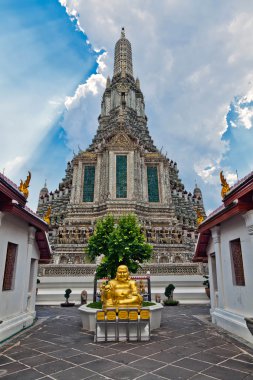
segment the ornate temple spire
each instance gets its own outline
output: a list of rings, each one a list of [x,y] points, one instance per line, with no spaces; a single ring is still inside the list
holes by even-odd
[[[99,127],[96,134],[93,139],[92,143],[89,147],[89,152],[102,147],[101,144],[110,139],[119,129],[123,130],[133,137],[139,140],[139,142],[147,151],[152,152],[157,150],[149,133],[147,126],[147,117],[145,113],[145,106],[144,97],[140,88],[140,82],[138,78],[135,80],[133,76],[132,61],[132,51],[130,42],[126,39],[124,27],[122,29],[120,38],[115,45],[114,68],[114,73],[112,79],[108,77],[106,83],[106,88],[103,95],[101,105],[101,112],[98,119],[99,123]]]
[[[108,75],[106,82],[106,88],[109,88],[111,83],[110,76]]]
[[[124,28],[122,28],[121,33],[121,37],[117,42],[115,46],[114,61],[114,76],[118,75],[119,74],[124,77],[127,74],[133,76],[132,58],[132,54],[131,43],[125,37],[125,32]]]

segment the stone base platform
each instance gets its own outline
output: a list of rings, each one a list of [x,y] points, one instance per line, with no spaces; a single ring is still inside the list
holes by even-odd
[[[8,338],[10,337],[10,333],[14,335],[19,332],[27,328],[33,324],[35,317],[36,313],[27,311],[27,312],[20,313],[17,317],[16,315],[13,317],[9,317],[8,320],[4,320],[0,325],[0,343],[4,341]]]

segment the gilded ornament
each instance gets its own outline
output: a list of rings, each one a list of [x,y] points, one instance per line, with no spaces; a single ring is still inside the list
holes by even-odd
[[[160,158],[161,156],[161,154],[159,153],[152,152],[150,153],[145,153],[145,158]]]
[[[221,171],[220,174],[220,179],[222,188],[221,192],[222,200],[230,190],[230,187],[225,178],[223,174],[223,171]]]
[[[129,307],[136,307],[141,308],[143,297],[138,293],[138,289],[135,281],[131,279],[129,272],[128,267],[124,265],[120,265],[117,269],[116,278],[112,280],[110,280],[108,284],[103,284],[100,289],[101,291],[101,299],[105,310],[108,308],[113,307],[117,308],[122,307],[126,308]]]
[[[43,219],[46,223],[50,224],[51,212],[51,206],[49,206],[43,218]]]
[[[113,146],[129,148],[133,145],[131,141],[128,136],[122,133],[121,134],[117,134],[112,140],[110,143],[111,146]]]
[[[204,217],[199,209],[198,208],[196,212],[197,214],[197,225],[199,225],[204,221]]]
[[[82,153],[82,158],[92,159],[92,160],[96,159],[96,153],[86,152],[82,152],[81,155]]]
[[[19,191],[22,192],[26,199],[27,199],[29,195],[29,191],[28,188],[30,183],[31,177],[31,173],[32,172],[28,171],[28,175],[25,181],[21,180],[20,184],[18,188]]]

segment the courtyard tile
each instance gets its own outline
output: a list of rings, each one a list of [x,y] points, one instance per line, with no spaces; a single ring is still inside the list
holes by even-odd
[[[121,366],[111,370],[110,370],[104,373],[104,375],[116,380],[132,380],[144,374],[144,372],[135,369],[128,366]]]
[[[252,363],[248,363],[243,361],[240,361],[232,359],[225,360],[222,364],[223,367],[227,367],[232,369],[236,369],[247,373],[253,373],[253,365]]]
[[[108,359],[110,359],[116,362],[118,362],[122,364],[128,364],[133,362],[137,360],[139,360],[140,356],[135,355],[128,352],[124,352],[124,355],[121,354],[123,353],[119,353],[108,356]]]
[[[154,372],[156,374],[171,380],[184,380],[188,379],[193,376],[196,372],[194,372],[190,370],[181,368],[172,365],[168,365]]]
[[[85,344],[87,345],[83,345],[81,351],[94,355],[103,357],[118,353],[118,351],[111,348],[107,348],[94,344]]]
[[[246,354],[239,354],[241,355],[237,355],[235,358],[236,360],[240,360],[248,363],[252,363],[253,365],[253,356]]]
[[[27,366],[18,362],[11,362],[13,363],[8,363],[1,366],[0,369],[0,376],[3,377],[3,375],[7,375],[16,372],[21,371],[28,368]]]
[[[2,365],[7,364],[13,362],[13,359],[9,358],[8,356],[2,355],[0,353],[0,369]]]
[[[83,364],[82,367],[87,368],[90,370],[92,370],[101,374],[105,373],[106,371],[116,367],[118,367],[122,365],[119,363],[114,362],[110,360],[104,359],[98,359],[89,363]]]
[[[95,374],[95,373],[86,369],[79,367],[75,367],[65,370],[64,370],[53,375],[53,378],[59,380],[80,380],[88,378]]]
[[[146,374],[138,378],[138,380],[160,380],[165,379],[161,377],[152,373],[148,373],[150,374]]]
[[[220,366],[215,365],[204,371],[203,372],[203,373],[214,377],[218,379],[225,380],[232,380],[230,379],[237,380],[245,380],[246,375],[245,372],[241,372],[227,368]]]
[[[90,379],[97,380],[160,380],[164,379],[177,380],[189,379],[194,380],[253,380],[253,349],[234,338],[213,325],[204,323],[207,318],[196,318],[204,315],[208,316],[209,310],[207,306],[187,305],[181,305],[175,308],[164,308],[161,328],[153,331],[150,342],[122,342],[94,343],[94,335],[81,329],[80,316],[77,307],[70,310],[64,310],[59,307],[38,307],[38,316],[46,315],[46,319],[42,320],[29,329],[4,344],[0,348],[0,379],[27,380],[31,379],[72,380]]]
[[[39,365],[35,367],[36,370],[44,374],[45,375],[49,375],[68,369],[74,367],[75,365],[62,360],[55,360],[55,361]]]
[[[17,373],[13,373],[9,375],[1,377],[1,374],[0,377],[1,379],[8,380],[35,380],[44,378],[44,375],[40,373],[33,369],[27,369]]]
[[[46,363],[50,363],[50,362],[55,360],[55,358],[49,356],[44,354],[42,354],[35,356],[26,358],[19,360],[20,362],[29,366],[32,367],[36,366],[40,364]]]
[[[96,356],[84,353],[81,353],[81,354],[73,356],[70,357],[66,359],[69,362],[75,364],[82,364],[97,360],[98,357]]]
[[[81,353],[80,351],[72,348],[68,349],[67,348],[65,349],[59,350],[51,352],[50,351],[50,356],[54,357],[55,358],[69,358],[69,357],[77,355]]]
[[[131,363],[130,366],[141,370],[147,372],[151,372],[159,368],[161,368],[162,365],[161,362],[156,361],[156,360],[145,358],[146,359],[141,359]]]
[[[204,352],[200,352],[191,356],[192,359],[196,359],[202,361],[212,364],[217,364],[222,362],[226,359],[225,358],[215,354],[216,353],[211,353],[210,351],[206,351]]]
[[[176,366],[191,370],[198,372],[202,371],[205,369],[206,369],[211,366],[211,365],[212,364],[189,358],[184,358],[174,363]]]

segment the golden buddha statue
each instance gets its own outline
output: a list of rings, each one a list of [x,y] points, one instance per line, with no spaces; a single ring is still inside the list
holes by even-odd
[[[124,265],[120,265],[117,269],[116,278],[112,280],[110,280],[108,284],[103,285],[101,288],[101,298],[103,305],[104,310],[109,307],[113,307],[117,308],[122,307],[126,308],[127,307],[136,307],[140,308],[142,304],[142,298],[140,294],[139,295],[135,280],[131,280],[129,272],[128,267]]]

